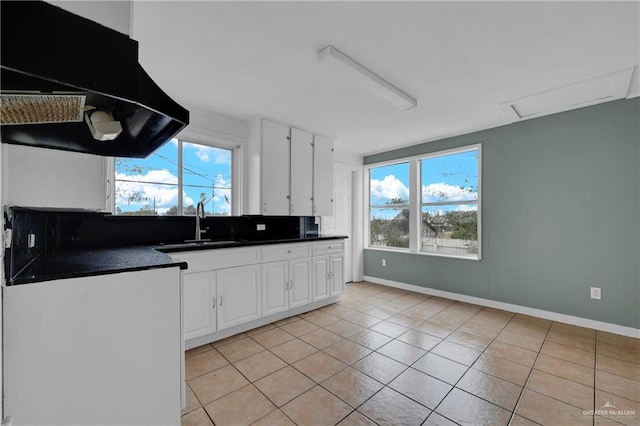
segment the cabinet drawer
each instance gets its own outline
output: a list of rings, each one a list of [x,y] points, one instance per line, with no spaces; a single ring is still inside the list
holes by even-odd
[[[263,246],[262,249],[262,256],[263,262],[268,262],[285,260],[306,257],[310,257],[312,253],[312,247],[311,243],[293,243],[291,244],[279,244]]]
[[[216,270],[219,269],[261,263],[261,252],[260,247],[246,247],[204,250],[197,250],[185,252],[171,253],[171,257],[188,263],[187,273]]]
[[[334,239],[336,240],[317,241],[313,243],[313,255],[321,255],[337,253],[342,253],[344,250],[344,240],[338,239]]]

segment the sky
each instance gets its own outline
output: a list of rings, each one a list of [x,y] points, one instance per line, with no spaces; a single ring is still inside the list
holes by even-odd
[[[124,158],[116,160],[116,212],[134,212],[146,207],[154,210],[159,214],[164,214],[178,203],[178,151],[179,145],[177,140],[173,139],[144,159]],[[231,214],[231,151],[187,142],[183,142],[183,207],[195,206],[203,193],[206,201],[205,208],[208,215],[217,214]]]
[[[478,158],[477,150],[427,158],[421,161],[422,174],[421,179],[422,203],[439,202],[456,202],[458,204],[423,207],[423,211],[436,212],[477,210],[477,204],[468,202],[477,200]],[[395,198],[409,200],[409,162],[395,164],[370,169],[370,202],[372,206],[388,204]],[[389,209],[381,211],[372,212],[376,218],[393,218],[401,209]]]

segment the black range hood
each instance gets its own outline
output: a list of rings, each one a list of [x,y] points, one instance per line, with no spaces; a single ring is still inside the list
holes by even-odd
[[[11,1],[1,0],[0,5],[1,25],[0,88],[2,103],[0,114],[2,143],[25,145],[109,156],[130,157],[145,157],[169,140],[189,123],[189,112],[174,101],[158,87],[138,63],[138,42],[123,34],[44,2],[38,1]],[[106,112],[117,129],[94,133],[90,130],[91,114],[97,111]],[[27,99],[24,108],[20,106],[23,99]],[[17,98],[19,107],[13,109]]]

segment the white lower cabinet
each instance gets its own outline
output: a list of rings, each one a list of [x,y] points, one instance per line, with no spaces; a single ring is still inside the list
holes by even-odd
[[[217,271],[218,304],[218,329],[220,330],[253,320],[258,319],[262,316],[261,309],[261,265],[249,265],[240,267],[221,269]]]
[[[313,258],[313,287],[314,291],[313,300],[320,300],[332,296],[341,294],[344,290],[344,254],[331,255],[316,257]]]
[[[313,261],[313,299],[314,301],[323,299],[329,297],[329,270],[330,268],[328,256],[323,256],[321,257],[314,257],[312,263]]]
[[[262,300],[263,304],[263,311],[264,315],[269,315],[284,311],[291,308],[309,303],[311,300],[311,258],[304,258],[287,261],[283,261],[266,263],[262,265],[263,296]]]
[[[216,274],[213,272],[203,272],[199,273],[184,274],[183,279],[183,303],[185,307],[184,312],[184,336],[187,340],[193,338],[202,336],[217,331],[217,313],[216,315],[217,295]]]
[[[250,265],[240,267],[221,269],[216,271],[184,274],[183,281],[184,321],[184,335],[187,340],[213,333],[220,330],[261,317],[260,294],[261,288],[260,265]]]
[[[332,296],[341,294],[344,290],[345,281],[344,278],[344,254],[330,255],[330,271],[329,269],[330,277],[329,283],[330,291]]]
[[[319,307],[335,301],[344,289],[344,267],[343,242],[339,240],[325,240],[312,243],[308,242],[256,246],[241,248],[202,250],[172,254],[175,259],[188,262],[188,270],[183,275],[183,316],[185,341],[193,340],[187,346],[202,344],[258,326],[286,316],[289,310],[292,316],[303,311],[307,304],[310,310]]]

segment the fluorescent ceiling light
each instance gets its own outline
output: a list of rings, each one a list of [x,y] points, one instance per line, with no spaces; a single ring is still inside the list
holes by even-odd
[[[366,87],[375,94],[397,106],[403,110],[407,110],[417,106],[417,100],[396,87],[375,73],[342,52],[331,45],[328,46],[319,51],[317,57],[318,62],[329,61],[346,65],[352,69]]]

